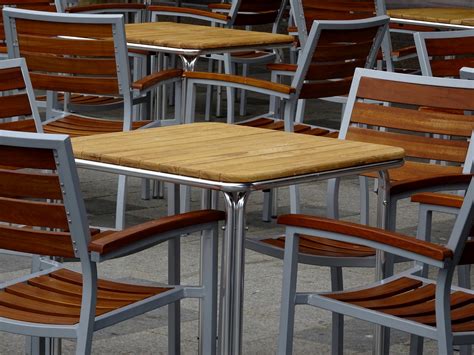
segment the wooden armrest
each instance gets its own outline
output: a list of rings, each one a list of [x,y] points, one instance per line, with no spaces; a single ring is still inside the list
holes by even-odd
[[[166,70],[151,74],[141,79],[136,81],[132,84],[132,88],[138,90],[142,91],[151,87],[161,82],[174,78],[178,78],[182,76],[183,70],[179,69],[170,69]]]
[[[169,6],[151,5],[153,6],[148,6],[148,10],[152,12],[158,12],[164,15],[177,16],[186,15],[190,15],[201,19],[210,21],[219,20],[224,22],[228,21],[229,17],[228,15],[216,13],[210,11],[202,10],[191,8]]]
[[[422,190],[430,191],[429,190],[435,191],[439,191],[459,188],[458,184],[459,185],[465,185],[466,190],[474,174],[451,174],[449,175],[440,175],[432,177],[426,178],[407,181],[394,182],[391,187],[390,192],[394,195],[408,193],[411,191]],[[452,186],[450,189],[450,185]]]
[[[364,225],[320,217],[297,214],[289,214],[278,217],[277,223],[288,226],[307,228],[336,233],[355,237],[362,240],[373,241],[404,250],[439,261],[443,261],[453,257],[453,251],[441,245],[436,244],[420,240],[400,234]]]
[[[289,34],[290,33],[297,33],[298,31],[298,30],[297,26],[288,26],[287,30]]]
[[[411,196],[411,202],[440,206],[445,207],[450,207],[460,209],[464,200],[463,196],[449,194],[437,193],[418,193]]]
[[[107,3],[105,4],[100,4],[80,5],[68,8],[64,11],[70,13],[75,13],[92,11],[97,10],[120,9],[140,9],[145,10],[147,5],[135,3]]]
[[[189,72],[184,72],[184,76],[191,79],[196,79],[213,80],[223,82],[235,83],[239,84],[248,85],[253,87],[265,89],[274,91],[279,93],[288,94],[293,93],[297,90],[287,85],[275,83],[269,81],[246,77],[234,75],[202,72],[191,72],[187,71]]]
[[[279,71],[296,72],[298,66],[295,64],[274,63],[269,63],[271,64],[267,64],[267,69],[271,71]]]
[[[121,231],[100,233],[93,238],[89,245],[89,251],[101,254],[106,254],[154,235],[196,225],[220,221],[225,219],[225,212],[214,210],[201,210],[162,218],[131,227]]]

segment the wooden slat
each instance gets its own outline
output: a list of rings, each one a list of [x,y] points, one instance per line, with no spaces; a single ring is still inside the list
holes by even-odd
[[[0,221],[5,222],[30,226],[54,228],[68,229],[69,225],[68,224],[64,206],[63,204],[55,204],[42,202],[22,200],[0,197]]]
[[[60,232],[50,232],[30,229],[28,228],[17,228],[5,226],[0,226],[0,248],[10,250],[28,253],[43,255],[67,257],[74,257],[70,235],[68,233]]]
[[[0,118],[4,118],[18,116],[24,116],[32,114],[31,109],[27,94],[19,94],[15,95],[9,95],[0,97]]]
[[[110,14],[114,10],[118,11],[121,10],[146,10],[146,4],[134,3],[105,3],[103,4],[94,4],[82,5],[71,7],[66,9],[66,12],[73,13],[78,13],[91,11],[104,10],[110,10]]]
[[[302,4],[306,11],[306,8],[313,9],[325,9],[334,11],[347,12],[375,12],[375,1],[362,1],[332,0],[328,1],[314,0],[303,0]]]
[[[58,22],[45,22],[36,20],[16,19],[16,29],[19,34],[28,34],[32,35],[53,37],[58,36],[66,36],[90,38],[109,38],[113,37],[112,29],[112,25],[108,24],[82,24]]]
[[[434,76],[440,76],[459,77],[459,72],[462,67],[474,67],[474,58],[459,58],[451,59],[431,60],[430,63],[432,74]],[[474,48],[473,51],[474,54]]]
[[[469,137],[474,129],[474,118],[471,116],[435,111],[421,111],[391,106],[385,106],[360,102],[356,102],[351,117],[351,122],[389,128],[393,128],[410,131],[455,136]]]
[[[313,56],[312,61],[321,62],[337,61],[341,61],[355,59],[365,59],[369,54],[373,44],[372,40],[371,42],[351,43],[334,43],[328,44],[318,45]]]
[[[107,59],[75,58],[44,54],[36,54],[22,51],[22,56],[26,59],[29,71],[39,71],[59,73],[79,74],[86,75],[98,75],[105,76],[110,75],[115,77],[117,72],[115,59]]]
[[[355,68],[360,67],[364,67],[366,62],[366,58],[358,59],[346,62],[324,63],[315,63],[311,64],[305,77],[306,80],[317,80],[334,79],[338,79],[348,77],[352,77],[354,74]]]
[[[27,173],[11,170],[6,170],[0,169],[0,196],[7,197],[57,199],[63,199],[59,183],[59,179],[57,175],[49,174],[43,174]]]
[[[0,130],[22,131],[23,132],[37,132],[36,126],[34,120],[30,118],[31,119],[25,119],[17,121],[4,122],[0,123]]]
[[[259,12],[278,11],[281,5],[281,1],[279,0],[253,1],[255,0],[242,0],[239,8],[239,12]]]
[[[30,73],[32,84],[35,89],[46,90],[72,92],[90,94],[119,94],[118,82],[117,79],[106,77],[101,78],[97,77],[93,77],[65,76]]]
[[[43,314],[34,313],[11,308],[2,306],[0,306],[0,317],[2,317],[27,322],[47,324],[72,325],[78,323],[78,319],[75,317],[66,317],[56,316],[50,315],[47,317]]]
[[[319,98],[324,97],[340,96],[347,95],[349,92],[352,81],[352,77],[351,77],[340,80],[330,80],[315,82],[304,83],[300,93],[300,98],[303,99]]]
[[[2,166],[6,166],[18,168],[50,169],[52,170],[57,169],[52,150],[6,146],[0,144],[0,161]]]
[[[406,83],[367,77],[361,78],[357,93],[357,97],[396,103],[453,109],[474,110],[473,89],[453,88]]]
[[[395,295],[401,292],[406,292],[417,288],[421,286],[422,282],[418,280],[414,280],[409,278],[404,277],[382,285],[356,291],[348,291],[340,293],[330,294],[325,294],[324,296],[346,302],[376,300]]]
[[[470,55],[474,54],[474,36],[455,38],[444,38],[430,39],[428,38],[425,40],[427,52],[429,56],[440,56],[463,55]]]
[[[462,163],[465,161],[467,152],[468,145],[467,141],[441,139],[390,132],[385,132],[354,127],[350,127],[346,136],[347,139],[365,142],[369,142],[394,146],[402,147],[405,151],[407,157],[411,157],[446,161]]]
[[[94,57],[92,56],[115,58],[114,51],[114,45],[113,41],[109,39],[105,40],[96,40],[74,39],[59,38],[53,37],[49,38],[40,36],[19,34],[18,36],[19,46],[21,53],[41,53],[61,55],[72,55]]]
[[[237,26],[248,26],[268,24],[274,23],[278,14],[278,11],[268,11],[270,12],[252,13],[239,13],[236,18],[234,24]]]
[[[20,68],[10,68],[6,69],[0,69],[0,91],[4,91],[20,89],[24,89],[25,85],[22,74]]]
[[[320,37],[318,41],[318,45],[326,45],[334,43],[346,44],[351,43],[356,44],[358,43],[363,44],[368,43],[372,43],[376,35],[379,30],[379,27],[369,27],[367,28],[346,30],[323,30]]]

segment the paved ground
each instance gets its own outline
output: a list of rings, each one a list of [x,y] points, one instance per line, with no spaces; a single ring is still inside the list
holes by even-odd
[[[246,259],[243,350],[245,354],[273,354],[276,350],[278,332],[282,261],[248,251]],[[167,346],[166,309],[162,309],[95,333],[93,347],[93,354],[157,354],[166,353]],[[167,249],[165,245],[160,245],[135,255],[100,264],[100,276],[121,280],[148,283],[162,283],[166,282]],[[295,331],[295,354],[326,354],[330,352],[330,313],[306,306],[297,308]],[[84,171],[80,172],[82,189],[92,225],[112,226],[115,201],[116,178],[112,175]],[[166,200],[140,200],[140,181],[131,178],[129,203],[127,207],[127,224],[132,225],[166,214]],[[372,328],[368,323],[348,318],[345,323],[346,354],[370,354],[372,343]],[[182,353],[191,354],[197,353],[197,325],[198,321],[197,302],[185,300],[182,304]],[[248,237],[253,238],[280,233],[281,229],[275,222],[265,223],[261,221],[262,194],[254,193],[248,205]],[[182,240],[182,279],[185,284],[196,283],[198,278],[198,259],[199,241],[195,235]],[[328,269],[320,267],[301,265],[298,280],[298,290],[328,290],[330,286]],[[326,183],[303,185],[302,194],[303,212],[323,216],[325,209],[325,195]],[[358,188],[357,179],[347,177],[341,187],[341,210],[343,219],[358,221]],[[337,127],[339,123],[339,107],[333,104],[317,103],[310,106],[308,115],[312,122]],[[0,281],[26,273],[30,266],[30,258],[0,255]],[[417,217],[417,206],[405,202],[401,205],[399,217],[399,231],[411,234],[415,232]],[[24,337],[0,333],[0,354],[18,354],[24,351]],[[370,282],[374,277],[372,269],[345,269],[345,286],[350,287]],[[436,216],[434,230],[437,240],[446,239],[453,221],[447,216]],[[396,331],[392,338],[392,354],[403,354],[408,352],[408,335]],[[249,101],[249,114],[264,112],[265,102],[261,97],[252,97]],[[279,214],[287,212],[287,189],[279,189]],[[73,353],[74,342],[65,341],[63,347],[65,353]],[[196,190],[193,194],[193,206],[198,209],[200,192]],[[426,353],[432,353],[435,348],[434,342],[428,342]],[[71,264],[71,269],[78,266]]]

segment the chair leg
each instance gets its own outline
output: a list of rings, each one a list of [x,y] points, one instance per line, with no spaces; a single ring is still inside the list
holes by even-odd
[[[300,201],[299,186],[297,185],[292,185],[289,187],[290,193],[290,209],[291,213],[295,214],[300,213]]]
[[[213,90],[213,86],[207,84],[206,91],[205,114],[205,121],[210,121],[211,111]],[[208,73],[212,73],[214,69],[214,61],[215,60],[209,59],[208,68]]]
[[[293,342],[295,302],[294,301],[296,293],[298,262],[298,252],[299,238],[297,234],[293,234],[292,236],[288,235],[286,237],[284,256],[284,262],[281,303],[279,335],[278,344],[278,355],[292,355]]]
[[[230,87],[226,87],[227,99],[227,123],[229,124],[233,124],[235,120],[234,108],[235,100],[235,89]],[[224,54],[224,63],[225,73],[228,74],[234,74],[233,65],[232,66],[231,56],[229,53],[225,53],[227,54]]]
[[[247,101],[246,96],[246,90],[240,90],[240,104],[239,113],[241,116],[245,116],[247,113],[247,108],[246,110],[247,104],[246,106]],[[242,76],[246,77],[247,75],[248,77],[248,64],[242,64]]]
[[[127,177],[124,175],[119,175],[118,180],[117,202],[116,205],[116,213],[115,228],[118,230],[122,230],[125,225],[125,215],[127,195]]]
[[[344,319],[343,315],[336,313],[332,313],[332,351],[332,355],[343,355],[343,346],[344,324]],[[333,292],[343,290],[343,276],[341,267],[330,267],[331,277],[331,287]]]
[[[204,231],[202,235],[201,252],[201,269],[202,285],[205,289],[206,294],[201,301],[200,318],[200,354],[208,354],[212,355],[216,353],[217,317],[217,281],[218,277],[217,262],[218,254],[217,250],[218,236],[218,230],[216,229]]]
[[[369,196],[368,178],[363,176],[359,176],[359,180],[360,202],[360,223],[364,225],[368,225],[370,224],[369,215],[370,217]]]
[[[263,190],[263,198],[264,196],[263,204],[262,217],[262,221],[266,222],[270,222],[271,221],[272,199],[273,197],[272,190]]]
[[[465,288],[469,289],[471,288],[470,273],[471,269],[470,265],[461,265],[463,266],[458,266],[458,285]]]
[[[410,335],[410,355],[422,355],[423,353],[424,338],[416,335],[411,334],[413,335]]]
[[[340,179],[338,178],[328,180],[327,194],[326,201],[327,211],[326,213],[328,218],[339,219],[339,195]]]

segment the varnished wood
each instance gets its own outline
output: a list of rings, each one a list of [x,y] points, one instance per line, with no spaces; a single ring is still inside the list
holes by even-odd
[[[102,4],[93,4],[81,5],[67,8],[65,12],[72,13],[77,13],[93,11],[102,10],[119,10],[117,9],[126,10],[146,10],[146,4],[134,3],[104,3]]]
[[[346,141],[278,131],[218,123],[196,123],[192,124],[102,135],[98,137],[84,137],[72,139],[75,157],[120,165],[225,182],[252,182],[318,172],[402,158],[404,154],[400,148]],[[154,139],[158,133],[160,140]]]
[[[183,73],[184,76],[188,78],[204,79],[209,80],[223,81],[252,86],[259,88],[266,89],[286,94],[294,93],[295,89],[290,86],[282,84],[274,83],[266,80],[262,80],[248,77],[234,75],[213,73],[203,72],[192,72],[188,71]]]
[[[358,87],[357,96],[361,98],[392,102],[394,103],[454,109],[474,110],[474,100],[472,100],[472,89],[454,88],[439,87],[391,81],[373,78],[363,77]]]
[[[388,10],[387,12],[390,17],[397,18],[414,20],[431,22],[435,22],[459,25],[471,25],[474,14],[474,9],[465,7],[465,8],[458,7],[446,8],[447,7],[439,8],[430,7],[432,8],[405,8]]]
[[[30,105],[27,94],[17,94],[15,95],[8,95],[0,97],[0,119],[5,118],[19,116],[25,116],[31,114],[31,110]]]
[[[225,21],[229,19],[228,15],[211,12],[209,11],[192,8],[181,7],[169,6],[156,5],[148,6],[148,11],[165,12],[169,12],[186,14],[195,15],[206,17],[210,19],[215,19]]]
[[[0,169],[0,196],[16,198],[30,198],[53,199],[62,199],[62,193],[60,188],[58,175],[50,174],[28,173],[20,171]]]
[[[419,193],[411,196],[411,201],[417,203],[426,204],[430,204],[438,206],[450,207],[455,208],[461,208],[464,199],[463,196],[449,194],[433,193]]]
[[[30,148],[15,147],[0,145],[0,161],[3,166],[7,166],[17,168],[52,169],[50,170],[56,169],[56,165],[53,154],[51,150]]]
[[[179,69],[169,69],[165,70],[146,76],[146,77],[136,81],[132,85],[133,89],[142,90],[146,89],[158,83],[159,82],[168,80],[174,78],[179,78],[183,75],[183,70]]]
[[[22,74],[20,68],[9,68],[5,69],[0,69],[0,91],[6,91],[20,89],[24,89],[25,85]]]
[[[47,22],[23,19],[15,19],[17,32],[23,34],[49,37],[64,36],[91,38],[110,38],[113,36],[112,31],[112,26],[109,24],[85,24],[87,25],[73,23],[51,22]]]
[[[440,245],[436,245],[397,233],[381,230],[376,228],[348,222],[319,217],[305,215],[294,214],[279,216],[278,223],[283,225],[308,228],[336,233],[344,234],[371,241],[382,242],[387,245],[402,249],[437,260],[444,260],[452,258],[453,254],[452,250]]]
[[[165,217],[158,220],[149,221],[130,228],[103,236],[97,235],[89,245],[89,250],[103,254],[119,249],[127,245],[150,237],[158,234],[163,233],[177,229],[202,223],[207,223],[219,221],[225,219],[225,213],[220,211],[208,210],[202,210],[183,214]]]
[[[48,75],[36,73],[32,73],[30,74],[33,87],[36,89],[58,91],[64,91],[80,93],[95,94],[118,94],[119,92],[118,80],[115,78],[105,77],[101,78],[93,77],[66,76],[60,75]]]

